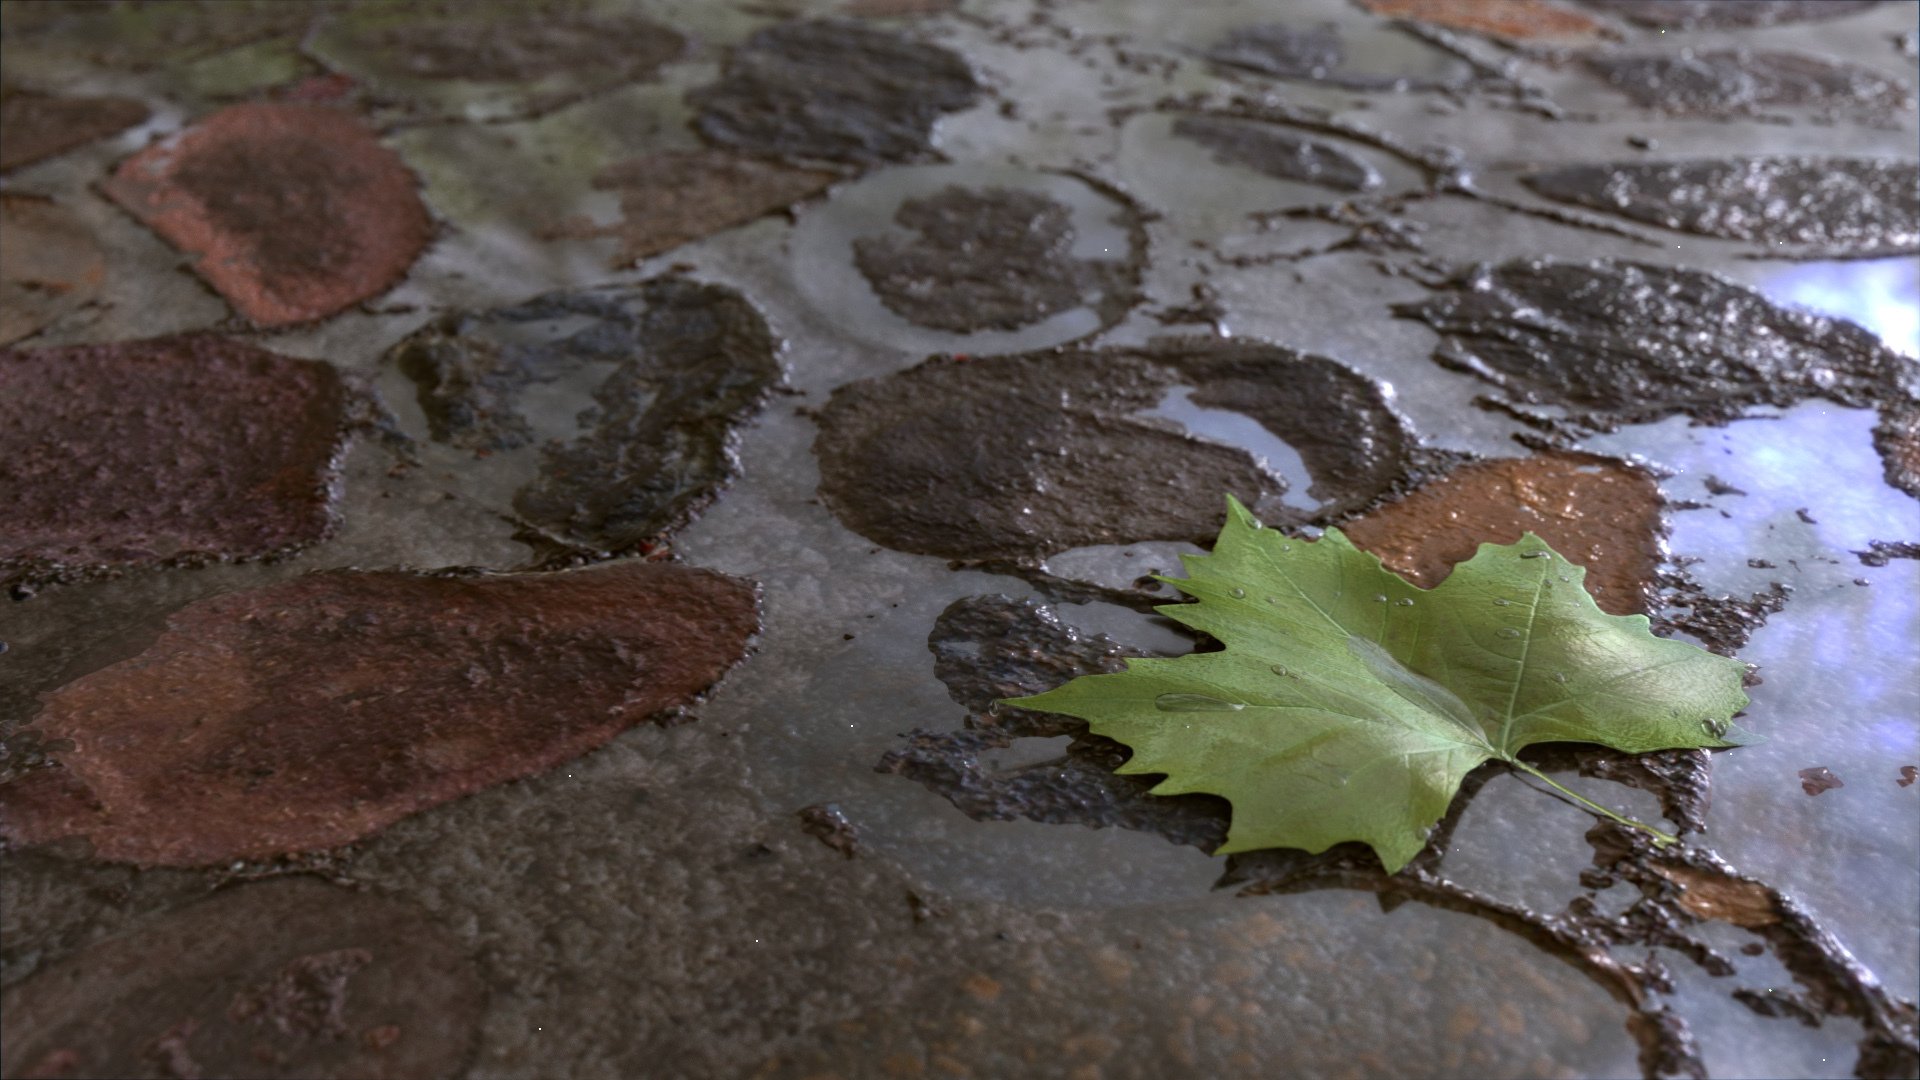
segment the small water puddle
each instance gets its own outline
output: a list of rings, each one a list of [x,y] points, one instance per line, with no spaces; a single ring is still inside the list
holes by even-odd
[[[1312,479],[1299,452],[1250,416],[1229,410],[1201,406],[1191,400],[1194,387],[1177,386],[1168,390],[1160,402],[1143,415],[1170,420],[1180,425],[1195,438],[1236,447],[1248,452],[1262,468],[1286,480],[1286,487],[1279,497],[1284,505],[1311,512],[1319,509],[1322,503],[1309,494]]]
[[[1756,282],[1756,287],[1775,301],[1854,321],[1876,335],[1889,347],[1911,358],[1920,358],[1920,258],[1906,257],[1887,259],[1813,262],[1784,265]]]

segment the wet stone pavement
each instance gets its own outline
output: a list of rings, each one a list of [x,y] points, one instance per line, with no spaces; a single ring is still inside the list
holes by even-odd
[[[1920,230],[1915,3],[1838,0],[1222,0],[608,0],[420,5],[295,0],[100,4],[19,0],[0,6],[0,1071],[5,1077],[1920,1077]],[[997,702],[1213,644],[1158,616],[1169,574],[1219,530],[1228,493],[1300,538],[1331,526],[1427,587],[1478,546],[1536,532],[1581,566],[1600,607],[1748,662],[1752,745],[1715,753],[1538,746],[1528,760],[1588,797],[1684,834],[1663,850],[1491,765],[1473,773],[1420,856],[1393,876],[1362,846],[1217,856],[1231,808],[1213,795],[1160,796],[1082,723]]]

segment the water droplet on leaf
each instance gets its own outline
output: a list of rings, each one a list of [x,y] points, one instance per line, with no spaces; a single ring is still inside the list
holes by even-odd
[[[1397,606],[1408,607],[1414,606],[1415,602],[1412,598],[1403,598],[1395,602]]]
[[[1187,693],[1165,693],[1155,698],[1155,707],[1163,711],[1172,712],[1221,712],[1238,711],[1244,708],[1244,703],[1232,702],[1206,695]]]
[[[1521,637],[1521,630],[1511,627],[1503,627],[1497,631],[1498,636],[1509,639]]]

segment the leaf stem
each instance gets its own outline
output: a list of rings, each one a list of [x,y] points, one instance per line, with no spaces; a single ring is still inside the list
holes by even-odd
[[[1504,760],[1513,767],[1543,782],[1571,800],[1612,820],[1644,831],[1652,836],[1658,844],[1665,845],[1678,844],[1677,837],[1642,821],[1624,816],[1561,785],[1545,774],[1516,758],[1509,757]]]

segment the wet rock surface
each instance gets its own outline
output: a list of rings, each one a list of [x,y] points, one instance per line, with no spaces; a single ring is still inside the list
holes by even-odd
[[[65,206],[48,198],[0,192],[0,345],[10,344],[39,331],[69,313],[93,301],[106,277],[105,256],[91,230]]]
[[[1808,107],[1820,112],[1879,112],[1910,107],[1911,87],[1868,68],[1795,52],[1734,50],[1688,51],[1677,54],[1600,54],[1584,57],[1581,63],[1637,105],[1675,115],[1725,116],[1782,108]]]
[[[387,896],[458,936],[489,993],[465,1032],[397,1075],[558,1076],[1260,1076],[1615,1076],[1916,1075],[1915,789],[1913,620],[1920,504],[1880,478],[1911,476],[1912,260],[1830,260],[1832,243],[1704,238],[1517,189],[1525,172],[1624,160],[1912,160],[1916,112],[1847,98],[1913,78],[1910,4],[1788,26],[1665,35],[1577,1],[1455,5],[1481,28],[1409,23],[1339,0],[1236,14],[1131,0],[811,3],[868,18],[896,44],[876,49],[760,0],[646,6],[661,34],[620,39],[632,3],[409,5],[176,0],[165,5],[0,3],[0,70],[38,90],[148,102],[161,135],[239,101],[334,102],[421,175],[435,241],[390,295],[256,341],[346,372],[359,433],[338,457],[333,534],[287,561],[132,569],[0,605],[0,817],[98,823],[98,793],[58,782],[88,741],[18,727],[68,689],[109,683],[161,718],[214,702],[240,768],[280,730],[326,768],[347,714],[396,715],[424,694],[430,759],[479,722],[486,752],[525,763],[527,739],[604,722],[632,591],[594,589],[569,603],[554,685],[518,662],[552,641],[510,631],[353,649],[296,626],[267,649],[281,606],[259,612],[237,662],[272,664],[275,681],[236,686],[159,651],[191,644],[166,619],[353,568],[514,566],[504,577],[443,570],[404,579],[543,585],[537,569],[667,553],[765,582],[765,636],[687,724],[637,724],[582,757],[415,812],[343,847],[181,868],[108,861],[84,830],[34,846],[0,842],[0,1073],[321,1075],[374,1076],[431,1021],[361,1014],[391,947],[264,917],[245,969],[199,1009],[157,975],[197,963],[149,954],[95,966],[89,947],[141,939],[205,896],[248,896],[249,878],[324,875],[329,909]],[[1477,773],[1417,864],[1389,878],[1363,849],[1211,858],[1225,808],[1146,796],[1111,771],[1125,753],[1053,718],[990,703],[1123,660],[1204,648],[1145,611],[1174,597],[1140,575],[1175,569],[1184,540],[1073,547],[974,512],[1011,503],[1089,536],[1114,506],[1168,502],[1179,535],[1210,542],[1225,482],[1265,484],[1262,516],[1289,531],[1367,521],[1457,481],[1490,519],[1538,523],[1594,474],[1499,481],[1512,454],[1561,463],[1575,449],[1647,464],[1674,510],[1654,627],[1755,663],[1746,727],[1767,741],[1714,755],[1544,748],[1529,761],[1587,797],[1685,837],[1662,849],[1494,768]],[[1115,323],[1084,305],[1011,330],[939,331],[887,309],[855,265],[856,239],[925,243],[894,214],[949,187],[1031,191],[1071,211],[1071,261],[1137,260],[1140,302]],[[120,133],[11,173],[3,204],[44,195],[85,225],[109,269],[89,298],[88,259],[23,278],[52,314],[29,341],[64,346],[233,327],[171,248],[99,196]],[[1548,9],[1592,15],[1620,57],[1752,49],[1744,74],[1770,103],[1687,114],[1634,106],[1589,66],[1594,38],[1528,37]],[[1344,151],[1381,177],[1359,191],[1255,171],[1172,129],[1181,116],[1237,119]],[[761,379],[758,347],[707,349],[644,388],[615,377],[661,339],[747,341],[722,294],[763,313],[794,398],[729,421],[703,410]],[[819,485],[893,483],[900,454],[953,417],[964,426],[869,515],[954,539],[961,555],[905,555],[844,526]],[[628,412],[591,453],[661,443],[580,488],[633,494],[632,515],[531,517],[515,499],[556,478],[614,411]],[[102,987],[78,1011],[99,1018],[15,1069],[14,996],[81,960]],[[1521,380],[1449,346],[1459,371],[1431,362],[1435,336],[1389,305],[1480,298],[1475,333],[1524,353]],[[1337,44],[1337,59],[1280,76],[1203,55],[1258,17]],[[690,142],[716,80],[738,87],[768,26],[783,79],[749,78],[736,115],[768,121],[746,143]],[[1139,346],[1160,315],[1209,332],[1248,369],[1228,375]],[[1870,358],[1867,338],[1773,322],[1700,272],[1728,273],[1774,304],[1856,321],[1905,367]],[[1494,271],[1595,259],[1664,265],[1540,291]],[[632,262],[667,253],[676,274],[725,285],[710,298],[641,300]],[[1261,340],[1355,365],[1322,391],[1274,377]],[[480,328],[409,375],[389,350],[446,314]],[[1081,340],[1058,379],[1008,378],[988,361]],[[387,1001],[434,1003],[441,956],[401,957]],[[1033,475],[1067,484],[1102,475],[1107,504],[1016,502]],[[475,655],[493,683],[404,681],[386,671]],[[510,325],[494,316],[559,294],[622,294],[619,315],[562,304]],[[823,479],[830,397],[876,395],[835,431],[854,449]],[[986,367],[980,390],[906,371],[934,352]],[[438,591],[392,597],[413,628],[447,617]],[[140,811],[192,823],[203,807],[168,791]],[[732,423],[741,467],[715,466],[706,433]],[[1848,786],[1808,798],[1795,773],[1824,765]],[[1162,490],[1166,461],[1206,494],[1187,505]],[[965,112],[925,108],[960,78],[972,70]],[[413,759],[377,747],[361,758],[405,779]],[[1769,71],[1773,49],[1832,62]],[[1485,294],[1446,279],[1487,261]],[[501,686],[542,703],[497,716]],[[274,818],[236,797],[218,821]],[[687,635],[701,662],[727,650]],[[240,774],[268,797],[284,780]]]
[[[5,993],[3,1015],[5,1074],[23,1077],[314,1077],[344,1080],[407,1080],[459,1076],[471,1060],[488,996],[479,969],[452,935],[408,904],[304,878],[241,886],[139,924],[130,932],[95,945]]]
[[[414,382],[434,439],[482,454],[534,445],[540,432],[528,414],[530,395],[550,384],[592,385],[589,408],[565,434],[539,447],[539,475],[514,495],[514,510],[554,541],[586,550],[614,552],[642,546],[690,520],[737,473],[736,430],[757,411],[780,376],[776,342],[753,306],[731,289],[665,276],[630,286],[551,293],[505,309],[444,315],[394,348],[391,361]]]
[[[362,32],[360,44],[377,52],[384,67],[413,78],[493,81],[532,80],[576,70],[584,64],[610,65],[608,82],[646,79],[685,52],[688,43],[682,33],[641,16],[600,16],[563,10],[538,12],[523,11],[507,18],[466,17],[442,21],[404,20]]]
[[[1304,181],[1342,192],[1363,192],[1379,186],[1381,179],[1374,167],[1338,146],[1275,126],[1238,118],[1189,114],[1176,117],[1172,133],[1206,148],[1222,164],[1241,165],[1277,179]]]
[[[431,227],[412,172],[351,115],[325,107],[287,104],[246,104],[225,109],[127,159],[102,186],[107,195],[183,252],[195,257],[194,269],[244,316],[260,326],[278,326],[323,318],[384,291],[400,280],[430,239]]]
[[[1638,25],[1662,29],[1682,29],[1767,26],[1786,23],[1847,17],[1877,6],[1880,0],[1580,0],[1588,7],[1624,18]]]
[[[1184,384],[1194,405],[1243,413],[1297,450],[1309,470],[1322,517],[1357,508],[1387,489],[1405,471],[1412,438],[1376,386],[1332,361],[1268,345],[1175,340],[1144,349],[1067,351],[975,360],[936,358],[904,373],[841,387],[819,415],[822,499],[849,528],[898,550],[966,559],[1022,559],[1085,545],[1211,538],[1224,512],[1221,493],[1233,493],[1276,522],[1303,520],[1303,512],[1278,504],[1286,483],[1237,447],[1193,439],[1165,422],[1138,417]]]
[[[59,97],[8,87],[0,87],[0,171],[6,171],[55,156],[143,122],[151,113],[144,103],[127,97]]]
[[[887,753],[875,768],[920,782],[975,820],[1028,820],[1155,832],[1173,842],[1211,850],[1225,839],[1229,807],[1224,799],[1206,795],[1148,796],[1157,779],[1115,774],[1130,752],[1111,740],[1088,734],[1082,721],[995,704],[999,699],[1042,693],[1081,675],[1122,671],[1125,657],[1146,654],[1124,648],[1102,635],[1086,635],[1064,623],[1048,605],[1000,596],[978,596],[956,601],[942,613],[928,639],[936,673],[954,700],[970,712],[964,728],[952,732],[914,731],[904,746]],[[1001,768],[989,758],[1022,738],[1072,737],[1056,758]]]
[[[406,816],[486,787],[540,772],[588,752],[627,729],[693,702],[739,660],[758,625],[753,585],[717,573],[662,563],[629,563],[554,575],[456,578],[389,572],[332,572],[200,601],[175,612],[147,650],[48,693],[29,727],[46,744],[67,747],[0,790],[0,820],[13,843],[83,836],[95,858],[146,865],[189,866],[331,848],[361,839]]]
[[[1874,429],[1874,443],[1883,461],[1886,483],[1920,500],[1920,401],[1908,399],[1891,402],[1882,408],[1879,424]]]
[[[1570,453],[1541,453],[1532,457],[1467,463],[1397,499],[1340,526],[1356,545],[1380,557],[1387,567],[1428,589],[1440,583],[1456,564],[1472,557],[1482,543],[1511,544],[1528,531],[1537,534],[1570,561],[1587,569],[1586,586],[1602,609],[1618,616],[1648,612],[1662,559],[1663,503],[1656,478],[1645,469],[1605,457]]]
[[[1639,422],[1682,413],[1707,420],[1728,420],[1755,404],[1786,405],[1815,396],[1858,407],[1910,396],[1911,366],[1856,324],[1778,307],[1752,290],[1706,272],[1635,263],[1526,260],[1468,270],[1428,301],[1395,305],[1394,314],[1423,321],[1444,337],[1437,359],[1493,382],[1512,403],[1559,405],[1592,424]]]
[[[1449,63],[1443,53],[1424,49],[1405,38],[1402,50],[1413,55],[1400,58],[1398,63],[1374,63],[1362,68],[1355,65],[1352,45],[1337,26],[1330,24],[1260,23],[1232,29],[1209,46],[1204,55],[1217,66],[1285,79],[1361,91],[1412,91],[1462,87],[1471,72],[1465,64]],[[1419,55],[1425,65],[1406,62]]]
[[[607,166],[592,178],[595,189],[612,192],[619,198],[621,221],[608,225],[569,221],[555,230],[556,235],[581,237],[610,236],[619,242],[615,265],[627,265],[784,208],[824,191],[837,175],[828,171],[798,168],[733,152],[709,149],[689,151],[661,151]]]
[[[289,358],[218,336],[187,336],[117,344],[0,352],[0,500],[7,508],[7,529],[0,536],[0,584],[28,584],[102,572],[115,567],[173,561],[257,558],[292,551],[320,540],[330,531],[333,469],[346,424],[347,390],[334,368],[322,362]]]
[[[1036,323],[1054,314],[1091,304],[1104,322],[1115,322],[1134,302],[1139,268],[1125,259],[1093,260],[1073,256],[1074,232],[1069,208],[1036,191],[950,186],[935,194],[902,202],[894,222],[913,236],[886,235],[856,239],[853,246],[855,264],[889,310],[919,325],[962,334],[987,329],[1011,330]]]
[[[965,60],[942,47],[915,42],[891,32],[844,20],[787,22],[755,33],[731,53],[721,82],[689,94],[696,130],[711,143],[745,152],[862,165],[932,158],[932,126],[940,116],[970,106],[980,91]]]

